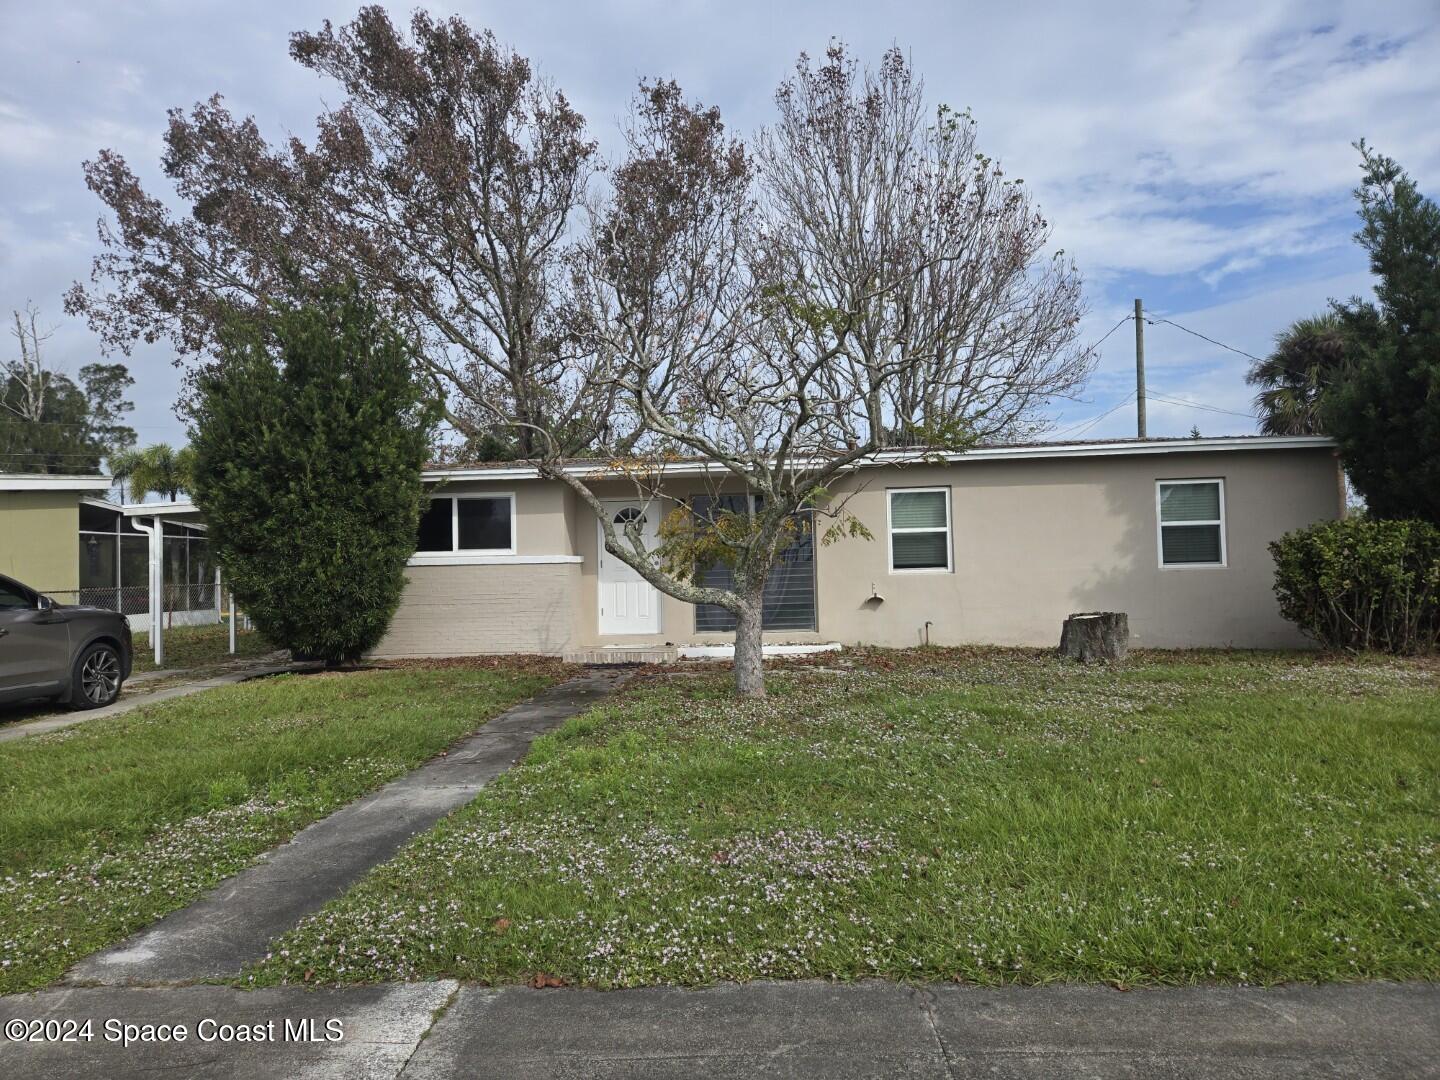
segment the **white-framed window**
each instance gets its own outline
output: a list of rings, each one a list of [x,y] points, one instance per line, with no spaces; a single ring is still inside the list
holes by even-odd
[[[887,489],[887,523],[889,568],[891,573],[934,572],[949,572],[952,568],[952,559],[950,491],[949,487]]]
[[[513,493],[475,493],[431,497],[428,509],[422,513],[418,531],[417,553],[451,553],[472,552],[499,555],[512,555],[516,552],[515,529],[515,501]]]
[[[1159,562],[1160,568],[1223,567],[1227,565],[1223,478],[1161,480],[1156,483],[1157,530]]]

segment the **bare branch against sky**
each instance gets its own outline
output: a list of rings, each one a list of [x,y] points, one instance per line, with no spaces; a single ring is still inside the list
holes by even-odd
[[[1363,259],[1351,241],[1356,163],[1349,143],[1360,135],[1403,162],[1424,188],[1440,184],[1440,137],[1432,121],[1440,90],[1440,22],[1433,1],[1172,5],[1113,3],[1081,6],[827,3],[694,5],[596,2],[580,4],[458,3],[446,6],[532,57],[569,93],[610,159],[621,153],[620,119],[637,77],[676,78],[691,93],[720,107],[733,129],[748,131],[773,117],[772,91],[802,49],[818,54],[833,34],[869,58],[898,43],[925,79],[930,99],[974,112],[986,151],[1031,187],[1053,226],[1052,243],[1074,258],[1086,279],[1090,313],[1081,338],[1097,339],[1140,295],[1149,308],[1251,352],[1263,353],[1276,329],[1338,297],[1368,289]],[[356,7],[300,2],[277,8],[205,3],[122,6],[64,2],[8,6],[0,56],[0,309],[34,303],[61,324],[47,346],[55,364],[71,371],[97,358],[98,344],[80,320],[60,317],[62,291],[89,272],[99,207],[85,187],[80,164],[106,145],[118,149],[156,191],[166,110],[222,93],[233,111],[310,138],[326,84],[288,58],[288,34],[351,18]],[[1247,413],[1244,359],[1157,326],[1146,341],[1152,388],[1166,397]],[[136,351],[136,421],[142,442],[179,438],[171,407],[179,381],[167,348],[158,345]],[[1085,399],[1056,413],[1061,426],[1101,414],[1133,388],[1127,334],[1109,339]],[[1151,433],[1185,434],[1197,420],[1207,435],[1251,428],[1245,418],[1151,402]],[[1128,433],[1134,421],[1122,408],[1089,430],[1096,435]]]

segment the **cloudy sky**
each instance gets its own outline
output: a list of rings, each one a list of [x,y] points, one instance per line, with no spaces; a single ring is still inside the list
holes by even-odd
[[[1370,287],[1365,263],[1352,240],[1357,157],[1350,144],[1361,136],[1405,165],[1426,192],[1440,192],[1440,4],[1437,0],[1019,3],[848,0],[704,3],[687,0],[506,1],[427,5],[491,29],[532,59],[567,92],[608,147],[637,78],[673,76],[694,96],[718,105],[735,129],[745,133],[770,120],[772,91],[802,49],[818,54],[833,35],[875,59],[893,42],[909,52],[934,101],[973,109],[983,149],[1031,186],[1054,227],[1055,243],[1075,256],[1087,280],[1086,340],[1097,340],[1143,296],[1148,309],[1236,349],[1260,355],[1287,322]],[[62,291],[88,274],[100,206],[84,187],[80,164],[102,147],[115,148],[157,191],[164,111],[221,92],[236,112],[253,114],[270,136],[309,135],[322,102],[338,102],[340,91],[288,61],[287,34],[353,16],[354,4],[96,0],[87,4],[3,0],[5,32],[0,45],[0,313],[32,300],[56,328],[50,355],[72,374],[99,351],[87,329],[61,312]],[[1163,324],[1146,328],[1150,391],[1150,434],[1251,432],[1245,358]],[[1127,324],[1107,340],[1085,400],[1056,407],[1056,435],[1133,435],[1133,330]],[[141,443],[184,440],[172,410],[178,379],[166,348],[138,349],[131,361]],[[414,5],[391,8],[402,20]]]

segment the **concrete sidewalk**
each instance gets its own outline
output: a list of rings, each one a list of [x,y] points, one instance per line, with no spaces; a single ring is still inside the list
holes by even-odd
[[[65,975],[69,984],[148,985],[214,980],[236,976],[245,964],[263,958],[270,941],[344,891],[368,870],[392,858],[403,844],[473,798],[489,782],[523,756],[535,737],[606,698],[625,676],[615,671],[597,671],[552,687],[498,715],[452,750],[309,826],[189,906],[171,913],[123,942],[83,959]]]
[[[1440,1077],[1440,984],[1356,984],[1258,989],[1209,987],[1123,992],[1098,987],[980,988],[945,985],[758,983],[693,991],[664,988],[610,992],[479,988],[436,982],[345,990],[274,989],[248,992],[219,987],[59,989],[0,1000],[0,1019],[93,1021],[91,1039],[67,1043],[0,1043],[0,1072],[7,1077],[138,1077],[163,1071],[188,1077],[320,1077],[426,1080],[479,1077],[963,1077],[1120,1077],[1133,1078]],[[104,1041],[105,1020],[134,1024],[187,1024],[189,1041],[122,1045]],[[196,1028],[205,1017],[220,1024],[274,1025],[274,1042],[209,1042]],[[340,1020],[343,1038],[323,1042],[329,1020]],[[317,1042],[295,1023],[311,1020]]]

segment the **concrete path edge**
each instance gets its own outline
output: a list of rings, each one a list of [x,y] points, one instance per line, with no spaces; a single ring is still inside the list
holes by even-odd
[[[309,826],[190,905],[169,914],[124,941],[80,960],[61,980],[68,985],[162,985],[232,978],[248,963],[264,958],[269,942],[343,892],[369,870],[392,858],[408,841],[472,799],[489,782],[524,756],[534,738],[605,699],[626,676],[614,670],[597,670],[549,688],[501,713],[442,755]]]

